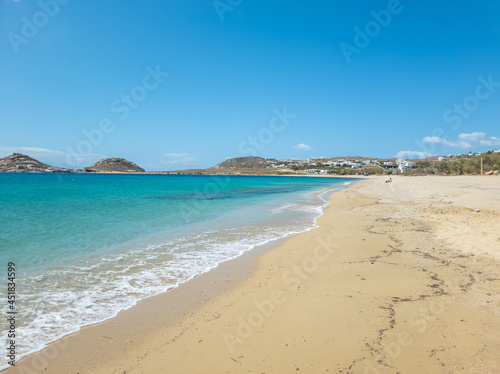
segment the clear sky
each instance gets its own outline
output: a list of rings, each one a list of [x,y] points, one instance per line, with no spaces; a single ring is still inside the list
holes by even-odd
[[[429,154],[466,153],[500,148],[500,2],[493,0],[474,1],[389,0],[356,1],[236,0],[138,0],[134,1],[0,0],[0,153],[2,157],[18,150],[47,163],[83,167],[104,157],[124,157],[151,171],[213,166],[227,158],[249,155],[278,158],[306,158],[320,156],[424,157]]]

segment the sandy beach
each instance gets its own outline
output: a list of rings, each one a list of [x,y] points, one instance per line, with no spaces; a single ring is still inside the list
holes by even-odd
[[[171,291],[145,300],[108,321],[85,328],[20,361],[4,372],[9,373],[273,373],[499,373],[500,366],[500,177],[401,177],[395,176],[389,184],[384,177],[369,178],[332,195],[324,215],[318,219],[319,227],[283,241],[272,249],[262,248],[225,263]]]

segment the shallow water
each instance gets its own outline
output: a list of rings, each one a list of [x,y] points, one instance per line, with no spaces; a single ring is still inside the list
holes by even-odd
[[[225,176],[62,174],[22,174],[0,173],[0,253],[4,263],[0,273],[5,280],[8,261],[16,263],[17,357],[43,348],[47,343],[77,330],[83,326],[110,318],[144,298],[167,290],[253,248],[257,245],[311,229],[325,206],[328,194],[352,182],[344,178],[324,178]],[[0,367],[7,363],[5,356],[0,356]],[[5,324],[2,324],[2,336],[6,336]]]

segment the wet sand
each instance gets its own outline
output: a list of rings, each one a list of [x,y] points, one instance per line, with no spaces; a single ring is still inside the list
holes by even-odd
[[[146,300],[106,322],[88,327],[51,345],[45,350],[21,360],[5,373],[288,373],[498,373],[500,369],[500,177],[392,177],[392,184],[377,176],[331,195],[329,207],[318,221],[319,227],[284,241],[272,250],[261,249],[232,261],[169,292]]]

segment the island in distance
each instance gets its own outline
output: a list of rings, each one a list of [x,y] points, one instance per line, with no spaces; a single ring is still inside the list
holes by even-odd
[[[93,164],[89,168],[85,168],[91,171],[95,170],[101,172],[120,172],[124,173],[139,172],[145,172],[145,170],[134,163],[125,159],[121,158],[105,158]]]
[[[76,169],[56,167],[45,164],[29,156],[19,153],[15,153],[11,155],[0,159],[0,172],[98,172],[111,173],[115,172],[120,173],[128,173],[145,172],[145,170],[134,163],[122,158],[105,158],[83,169]]]

